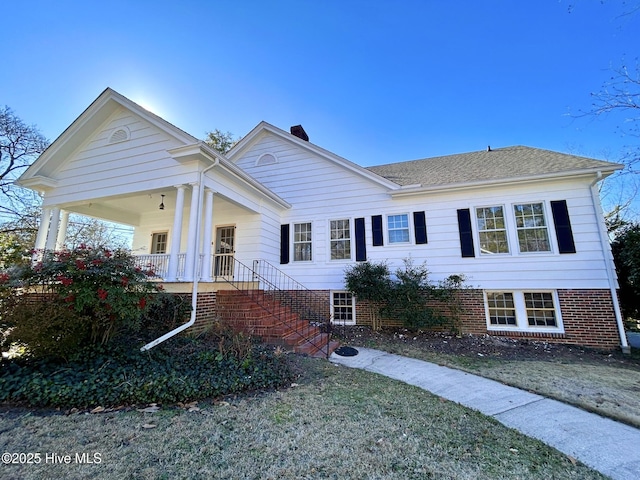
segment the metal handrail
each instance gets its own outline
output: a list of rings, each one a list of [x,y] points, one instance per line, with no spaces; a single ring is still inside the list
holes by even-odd
[[[298,322],[292,321],[288,313],[292,312],[298,314],[299,318],[306,321],[309,325],[319,327],[321,333],[326,333],[326,345],[321,345],[314,343],[312,337],[307,340],[321,350],[326,346],[326,353],[328,358],[331,335],[332,315],[330,301],[306,287],[271,264],[263,260],[254,260],[251,267],[246,265],[234,258],[230,258],[233,265],[233,276],[226,275],[216,277],[215,280],[222,279],[231,285],[237,290],[242,292],[254,302],[270,314],[276,316],[281,321],[291,327],[296,333],[304,334],[304,327]]]

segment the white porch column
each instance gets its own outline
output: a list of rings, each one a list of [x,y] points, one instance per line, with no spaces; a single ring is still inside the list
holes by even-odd
[[[178,256],[180,252],[184,207],[184,200],[186,185],[176,185],[177,192],[174,216],[173,227],[171,234],[170,253],[168,268],[167,281],[176,281],[178,270]]]
[[[35,252],[32,257],[32,261],[36,262],[42,259],[42,252],[45,248],[47,235],[50,223],[51,213],[51,209],[43,207],[41,213],[40,222],[34,246]]]
[[[56,240],[58,235],[58,231],[60,220],[60,207],[53,207],[51,211],[51,219],[45,245],[45,250],[55,250],[56,244]]]
[[[55,247],[56,250],[62,250],[64,247],[64,243],[65,243],[68,225],[69,216],[69,212],[63,210],[61,219],[56,240]]]
[[[200,183],[192,183],[191,199],[187,243],[185,265],[185,280],[192,281],[196,273],[194,270],[194,260],[199,251],[198,245],[200,240],[197,237],[197,225],[200,220],[198,217],[198,205],[200,194]]]
[[[204,227],[202,251],[203,259],[200,277],[202,281],[211,281],[211,252],[212,234],[213,200],[213,196],[214,192],[206,187],[205,192],[205,198]]]
[[[41,214],[40,222],[37,234],[34,248],[37,250],[42,250],[45,248],[47,235],[50,223],[51,213],[51,208],[43,208]]]

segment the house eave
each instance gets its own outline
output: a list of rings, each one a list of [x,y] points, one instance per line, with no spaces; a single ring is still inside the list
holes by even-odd
[[[565,178],[574,178],[583,177],[591,179],[595,176],[601,175],[597,180],[602,180],[616,171],[622,169],[622,165],[613,164],[616,166],[606,169],[601,168],[585,169],[572,171],[558,172],[500,179],[496,179],[428,186],[416,185],[407,186],[398,190],[391,190],[388,192],[392,198],[397,198],[435,193],[455,192],[493,186],[506,186],[520,184],[532,183],[549,180],[553,180]]]
[[[36,175],[29,178],[24,178],[20,177],[15,183],[22,187],[32,189],[30,190],[45,192],[56,188],[59,184],[58,180],[48,177],[40,175]]]

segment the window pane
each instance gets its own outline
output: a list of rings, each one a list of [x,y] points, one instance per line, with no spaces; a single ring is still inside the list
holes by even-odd
[[[354,311],[352,294],[348,292],[333,292],[333,319],[334,323],[354,323]]]
[[[410,240],[408,214],[402,214],[400,215],[391,215],[387,217],[388,225],[389,243],[408,243]]]
[[[479,234],[480,246],[480,250],[482,254],[509,253],[506,228],[505,223],[503,207],[501,205],[492,207],[476,208],[476,216]]]
[[[294,261],[312,261],[312,240],[311,223],[302,223],[300,224],[294,224]]]
[[[529,327],[530,326],[550,326],[555,327],[557,326],[555,310],[552,294],[548,292],[525,292],[524,295]]]
[[[168,233],[164,232],[162,233],[155,233],[152,235],[152,239],[151,254],[166,254]]]
[[[331,239],[330,244],[331,258],[332,260],[351,259],[350,241],[350,230],[348,218],[343,220],[334,220],[330,221],[330,237]]]
[[[543,203],[533,203],[529,204],[514,205],[514,213],[515,215],[520,252],[542,252],[551,250],[546,223],[544,215]]]
[[[492,292],[487,294],[487,303],[489,312],[490,324],[493,325],[516,325],[516,317],[513,294],[509,292]]]

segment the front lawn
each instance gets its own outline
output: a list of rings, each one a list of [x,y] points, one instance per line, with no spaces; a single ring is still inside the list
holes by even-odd
[[[600,479],[604,477],[551,448],[505,427],[494,420],[417,388],[368,372],[335,366],[325,361],[289,356],[305,374],[288,389],[252,395],[234,396],[182,407],[172,406],[96,414],[6,410],[1,413],[0,447],[3,452],[31,452],[69,454],[75,460],[69,464],[0,465],[0,477],[37,479],[44,478],[132,478],[317,479],[478,479],[516,479]],[[100,463],[77,464],[74,455],[78,453],[99,454]]]
[[[618,352],[605,352],[581,347],[489,336],[453,335],[425,332],[412,332],[402,329],[387,329],[373,331],[367,327],[347,327],[336,332],[348,345],[367,347],[423,360],[463,370],[562,401],[640,428],[640,351],[634,348],[630,355]]]

